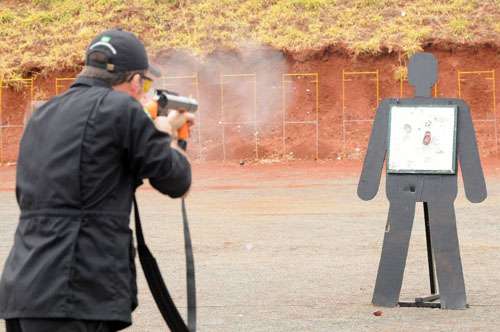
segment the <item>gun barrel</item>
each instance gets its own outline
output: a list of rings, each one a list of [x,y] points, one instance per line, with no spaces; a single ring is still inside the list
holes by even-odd
[[[198,107],[198,103],[195,99],[183,96],[181,96],[165,93],[167,92],[161,92],[162,96],[167,100],[166,105],[163,107],[167,109],[184,110],[193,113],[197,111]]]

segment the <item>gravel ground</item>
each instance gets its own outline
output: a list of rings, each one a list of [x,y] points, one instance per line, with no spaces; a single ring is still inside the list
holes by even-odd
[[[201,172],[187,202],[195,253],[198,294],[198,331],[400,331],[413,329],[439,331],[498,331],[497,318],[500,313],[500,224],[497,217],[500,213],[500,182],[496,177],[488,180],[489,198],[483,203],[474,205],[466,201],[462,189],[456,203],[460,243],[470,309],[457,311],[405,308],[377,308],[370,304],[380,253],[388,207],[383,188],[374,201],[364,203],[355,196],[357,177],[350,175],[342,177],[330,176],[324,165],[317,172],[313,166],[287,171],[285,177],[277,166],[263,176],[259,167],[250,166],[240,173],[233,169],[226,178],[223,167]],[[146,237],[160,264],[169,288],[184,314],[185,310],[184,258],[180,202],[162,197],[147,187],[138,193]],[[428,279],[422,206],[418,205],[401,298],[408,301],[416,296],[428,295]],[[165,331],[164,326],[143,277],[139,271],[139,307],[134,314],[134,325],[125,331]],[[0,194],[0,267],[4,263],[12,242],[18,212],[13,190],[2,190]],[[373,316],[375,310],[383,310],[382,316]]]

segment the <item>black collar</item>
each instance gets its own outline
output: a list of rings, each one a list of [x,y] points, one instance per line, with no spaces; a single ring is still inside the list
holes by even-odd
[[[74,83],[71,85],[71,89],[72,87],[81,86],[91,86],[104,87],[111,88],[111,85],[102,79],[84,76],[78,76]]]

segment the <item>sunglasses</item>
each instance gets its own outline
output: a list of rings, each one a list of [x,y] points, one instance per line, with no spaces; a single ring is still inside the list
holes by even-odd
[[[148,77],[143,74],[140,74],[141,78],[143,82],[143,91],[145,94],[148,93],[151,88],[153,84],[153,79],[152,79]]]
[[[147,76],[142,73],[139,72],[137,73],[132,74],[128,80],[129,81],[131,81],[136,74],[140,74],[139,75],[142,81],[143,87],[143,91],[145,94],[148,93],[151,88],[153,84],[153,79]]]

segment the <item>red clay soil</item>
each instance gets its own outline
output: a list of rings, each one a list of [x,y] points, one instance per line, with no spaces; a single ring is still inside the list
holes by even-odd
[[[189,149],[192,158],[202,161],[241,160],[314,160],[317,156],[320,160],[363,159],[377,103],[384,98],[411,96],[412,88],[405,82],[401,85],[395,74],[400,62],[397,54],[355,58],[326,50],[318,53],[291,56],[272,50],[260,50],[244,54],[216,53],[202,63],[184,54],[171,54],[156,62],[165,67],[164,75],[173,78],[166,80],[162,86],[199,99],[198,125],[193,134]],[[497,155],[500,131],[498,114],[500,97],[496,86],[500,86],[497,73],[500,68],[500,55],[497,49],[484,47],[479,49],[468,48],[456,50],[427,49],[439,59],[438,83],[435,90],[437,97],[462,97],[471,107],[482,157]],[[26,90],[19,93],[3,88],[0,122],[3,127],[0,134],[1,140],[0,162],[15,162],[21,130],[4,126],[22,124],[26,108],[30,101]],[[75,73],[62,73],[35,80],[35,100],[55,95],[56,77],[74,77]],[[69,85],[70,81],[59,81],[59,93]]]
[[[252,162],[241,165],[240,162],[199,162],[193,163],[193,190],[197,191],[212,190],[225,190],[255,188],[267,183],[279,182],[280,186],[285,186],[292,189],[299,189],[305,187],[304,183],[310,183],[306,186],[319,185],[324,181],[335,179],[347,179],[354,182],[358,180],[362,165],[362,161],[356,160],[302,161],[278,162],[269,164],[260,162]],[[0,166],[0,191],[14,191],[16,166]],[[485,175],[488,180],[497,180],[500,176],[500,159],[495,157],[488,157],[481,159]],[[153,190],[150,186],[144,185],[142,190]],[[302,180],[314,180],[315,185],[308,181]]]
[[[305,161],[277,162],[269,164],[260,162],[249,162],[242,165],[238,162],[193,162],[193,190],[202,190],[213,189],[217,190],[238,189],[257,186],[263,182],[278,180],[279,181],[289,182],[290,187],[300,187],[301,183],[300,179],[304,178],[316,180],[344,178],[347,177],[356,177],[361,168],[361,161],[346,160],[344,161]],[[13,191],[15,188],[15,180],[16,166],[12,165],[10,166],[0,166],[0,191]],[[150,186],[145,186],[147,190]]]

